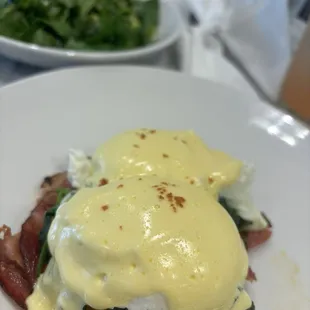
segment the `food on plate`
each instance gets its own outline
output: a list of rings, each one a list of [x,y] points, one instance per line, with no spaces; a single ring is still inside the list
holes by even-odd
[[[218,191],[221,186],[231,184],[236,178],[240,172],[242,165],[240,161],[234,160],[227,154],[207,148],[201,139],[193,131],[178,131],[156,130],[141,129],[137,130],[128,131],[115,136],[97,148],[92,158],[88,158],[91,164],[87,170],[77,166],[82,163],[72,150],[69,162],[73,164],[69,172],[72,177],[72,182],[77,187],[84,186],[92,186],[100,183],[100,179],[104,177],[111,181],[136,175],[149,175],[154,174],[170,178],[179,179],[191,184],[202,185],[210,190]],[[87,171],[89,176],[85,179]],[[85,173],[83,175],[80,170]]]
[[[187,183],[155,176],[134,176],[99,187],[82,189],[59,208],[49,230],[48,242],[52,257],[43,276],[39,280],[32,295],[27,301],[28,309],[37,309],[37,305],[41,305],[41,309],[53,309],[56,304],[64,309],[80,309],[86,304],[96,309],[130,306],[137,298],[160,293],[171,309],[215,309],[221,306],[225,309],[230,309],[237,297],[244,299],[244,309],[251,307],[251,301],[243,290],[243,284],[248,272],[248,261],[246,251],[235,225],[227,213],[210,194],[201,187],[193,186]]]
[[[8,226],[3,227],[4,238],[0,242],[0,283],[3,288],[20,307],[31,310],[127,309],[131,310],[162,309],[180,310],[184,309],[209,310],[254,310],[254,305],[244,288],[245,280],[255,281],[256,277],[248,263],[247,251],[267,241],[271,235],[271,225],[268,219],[256,209],[250,199],[249,188],[253,172],[251,167],[221,152],[210,149],[191,131],[172,131],[148,129],[139,129],[117,135],[99,147],[91,157],[80,151],[70,151],[68,170],[44,179],[37,204],[17,235],[12,235]]]
[[[148,129],[139,129],[125,132],[115,136],[97,148],[92,157],[79,150],[70,150],[69,155],[69,164],[68,171],[70,181],[74,187],[96,186],[102,182],[108,182],[136,175],[150,175],[154,174],[169,178],[178,179],[191,184],[202,186],[215,195],[224,194],[231,207],[237,209],[250,227],[255,230],[265,228],[267,224],[266,220],[254,206],[251,199],[250,188],[254,171],[251,165],[245,164],[220,151],[208,148],[201,139],[192,131],[175,131]]]
[[[24,0],[12,1],[6,0],[0,10],[0,35],[27,42],[49,47],[64,48],[78,50],[104,50],[109,51],[130,49],[147,45],[154,40],[157,32],[159,21],[159,0],[90,0],[86,1],[76,0],[63,1],[63,0],[46,1],[38,0]]]

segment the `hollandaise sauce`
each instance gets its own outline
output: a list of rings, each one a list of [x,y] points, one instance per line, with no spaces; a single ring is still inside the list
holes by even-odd
[[[245,310],[251,307],[251,301],[243,288],[248,268],[248,259],[246,251],[235,224],[213,195],[202,186],[193,186],[187,177],[212,175],[219,184],[233,179],[239,168],[239,163],[226,160],[224,155],[218,161],[214,161],[215,168],[211,168],[206,160],[205,171],[195,163],[199,160],[204,161],[196,152],[203,152],[210,160],[215,154],[201,146],[199,141],[191,132],[177,135],[172,133],[167,140],[167,151],[162,154],[156,154],[156,160],[148,160],[156,150],[155,143],[143,149],[143,143],[156,137],[157,132],[129,133],[127,138],[121,138],[124,147],[118,150],[114,142],[103,151],[99,150],[95,153],[97,158],[105,158],[106,170],[110,180],[103,186],[80,189],[71,199],[60,206],[49,230],[48,241],[52,257],[46,270],[39,279],[32,294],[27,300],[28,310],[81,310],[86,304],[94,309],[106,309],[116,307],[134,309],[135,302],[151,296],[160,296],[164,306],[156,309],[185,310]],[[131,159],[142,165],[132,165],[124,156],[124,148],[128,148],[132,148]],[[187,149],[183,167],[178,165],[179,152]],[[171,160],[172,168],[166,173],[161,167],[166,160]],[[217,178],[216,171],[225,171],[225,178]],[[150,174],[156,171],[156,176],[144,174],[150,168]],[[113,165],[113,151],[115,160],[122,165]],[[131,140],[137,137],[137,141]]]
[[[199,137],[192,131],[176,131],[145,129],[140,129],[126,132],[115,136],[100,146],[95,152],[91,162],[72,153],[69,171],[73,184],[78,187],[99,185],[102,180],[112,181],[137,175],[155,175],[166,177],[183,181],[192,185],[201,185],[216,194],[224,186],[232,183],[239,177],[242,164],[241,162],[220,151],[209,149]]]

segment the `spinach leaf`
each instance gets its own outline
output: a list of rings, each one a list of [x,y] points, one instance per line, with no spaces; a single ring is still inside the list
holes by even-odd
[[[241,231],[247,226],[252,224],[252,222],[244,219],[243,218],[239,216],[238,212],[233,208],[229,206],[229,201],[223,197],[219,197],[219,202],[225,209],[231,217],[235,223],[239,231]]]
[[[48,248],[48,244],[47,239],[44,243],[42,248],[40,254],[37,267],[37,277],[39,277],[44,271],[44,269],[48,263],[51,257],[51,256],[50,252]]]
[[[255,306],[253,302],[252,303],[252,304],[250,308],[246,310],[255,310]]]
[[[47,46],[87,50],[118,50],[129,49],[146,45],[153,40],[157,30],[159,22],[159,0],[47,0],[17,0],[13,1],[5,1],[0,8],[0,36],[2,35],[26,42]]]
[[[43,271],[45,267],[49,261],[51,257],[50,251],[49,251],[47,238],[49,229],[59,207],[63,199],[71,192],[72,192],[72,189],[65,188],[61,188],[57,190],[57,200],[55,206],[48,210],[45,214],[44,222],[43,227],[39,234],[39,240],[40,252],[38,264],[37,269],[37,276],[39,276]]]

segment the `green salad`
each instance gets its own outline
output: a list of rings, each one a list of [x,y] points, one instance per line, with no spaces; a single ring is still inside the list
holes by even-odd
[[[159,21],[159,10],[160,0],[12,0],[0,0],[0,36],[4,36],[25,42],[37,44],[43,46],[80,50],[92,50],[117,51],[136,48],[144,46],[153,41],[157,33]]]

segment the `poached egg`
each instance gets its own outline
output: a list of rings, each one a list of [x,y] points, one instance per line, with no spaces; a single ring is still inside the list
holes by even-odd
[[[69,165],[68,172],[72,185],[78,188],[85,187],[94,187],[106,182],[110,182],[137,175],[155,175],[180,180],[195,186],[202,186],[216,197],[220,194],[224,194],[232,207],[245,219],[252,223],[248,228],[252,230],[258,230],[266,228],[268,224],[252,201],[251,189],[254,172],[253,166],[242,162],[223,152],[210,148],[192,131],[179,131],[147,129],[137,129],[118,134],[97,148],[92,157],[87,156],[83,151],[71,150],[69,154]]]
[[[81,152],[77,152],[71,151],[70,156],[69,174],[73,185],[77,187],[90,186],[98,186],[102,178],[112,181],[137,175],[156,175],[180,180],[195,185],[201,185],[216,193],[224,186],[233,183],[238,177],[242,167],[242,162],[233,158],[225,153],[208,148],[198,136],[192,131],[176,131],[145,129],[138,129],[125,132],[115,136],[97,148],[91,159]]]
[[[187,182],[156,176],[133,176],[126,179],[110,182],[104,186],[81,189],[68,201],[61,205],[51,226],[48,237],[49,248],[53,257],[45,273],[40,277],[32,295],[27,300],[28,310],[78,310],[87,305],[95,309],[106,309],[116,307],[126,307],[130,309],[148,309],[140,307],[145,297],[159,296],[162,303],[162,309],[179,310],[245,310],[251,307],[251,300],[243,289],[248,267],[248,257],[237,228],[230,217],[210,192],[199,186],[194,186]]]

